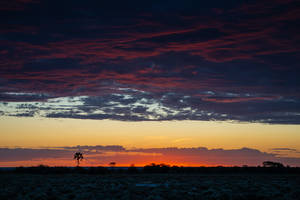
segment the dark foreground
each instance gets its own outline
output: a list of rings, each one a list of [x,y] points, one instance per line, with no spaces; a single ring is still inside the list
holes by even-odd
[[[37,199],[41,200],[46,199],[139,199],[153,199],[157,200],[162,199],[220,199],[224,200],[229,199],[243,200],[264,199],[268,200],[285,199],[300,199],[300,175],[287,174],[283,175],[277,174],[213,174],[206,175],[200,174],[105,174],[103,175],[95,174],[7,174],[0,174],[0,200],[10,199]]]

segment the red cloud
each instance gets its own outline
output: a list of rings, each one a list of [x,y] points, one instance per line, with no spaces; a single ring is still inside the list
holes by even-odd
[[[202,98],[202,100],[207,101],[221,103],[234,103],[241,102],[254,101],[258,101],[275,100],[281,98],[277,96],[275,97],[245,97],[229,98],[225,98],[221,99],[209,97],[210,98]]]
[[[292,22],[300,18],[299,7],[292,7],[294,1],[277,1],[273,2],[263,1],[248,4],[239,8],[220,12],[215,17],[193,16],[174,16],[174,20],[178,17],[187,20],[181,25],[168,25],[148,14],[136,17],[131,25],[115,24],[96,27],[99,35],[87,38],[79,36],[62,40],[53,39],[49,42],[45,41],[25,42],[14,40],[1,40],[0,44],[7,49],[0,51],[0,81],[5,81],[5,87],[1,87],[0,91],[22,91],[51,93],[55,96],[103,94],[101,92],[113,89],[102,83],[108,80],[135,88],[141,88],[152,91],[163,90],[216,90],[220,91],[227,90],[239,91],[246,90],[266,92],[265,86],[254,86],[229,79],[215,74],[202,75],[197,70],[202,68],[201,64],[192,67],[181,65],[168,66],[167,69],[145,67],[143,64],[130,70],[120,72],[113,68],[114,64],[124,65],[124,68],[137,60],[149,59],[159,60],[160,56],[170,53],[187,54],[191,57],[201,57],[208,61],[216,63],[249,59],[261,62],[257,57],[263,55],[291,52],[299,53],[299,36],[295,31],[282,28],[288,22]],[[69,69],[61,69],[55,66],[50,69],[37,68],[29,71],[25,66],[33,63],[42,65],[41,61],[54,60],[52,59],[73,60],[81,67]],[[40,28],[32,26],[17,25],[0,30],[4,34],[14,32],[38,32]],[[260,100],[269,100],[261,97],[226,99],[217,99],[207,98],[203,100],[223,103]],[[196,35],[209,29],[213,29],[220,34],[208,39],[204,39]],[[25,5],[36,1],[25,0],[13,1],[6,5]],[[289,6],[289,9],[284,9],[276,12],[272,9],[279,6]],[[222,17],[231,15],[237,18],[233,21]],[[106,68],[102,70],[103,65],[112,66],[112,69]],[[184,70],[188,70],[189,76],[184,76]],[[105,28],[106,34],[102,34],[101,30]],[[99,69],[97,73],[90,69]],[[91,23],[86,26],[97,26]],[[75,23],[71,19],[68,23]],[[265,12],[264,16],[258,15]],[[224,64],[224,68],[230,68]],[[273,84],[276,80],[272,80]]]
[[[267,1],[261,1],[254,4],[248,4],[240,8],[227,11],[226,15],[234,14],[242,18],[234,22],[220,18],[205,18],[201,16],[189,16],[186,25],[181,27],[164,26],[161,22],[151,19],[151,17],[138,21],[134,28],[127,26],[112,26],[106,28],[109,33],[105,36],[100,36],[92,39],[78,38],[61,41],[50,42],[42,45],[23,42],[0,42],[4,45],[14,47],[14,53],[7,58],[2,58],[2,64],[4,68],[10,68],[16,59],[21,65],[29,61],[33,61],[39,59],[79,59],[82,65],[93,64],[101,62],[116,62],[121,63],[140,58],[145,58],[158,56],[170,52],[185,52],[193,55],[200,56],[211,62],[222,62],[245,59],[253,59],[257,56],[289,52],[298,52],[299,47],[296,45],[300,38],[293,30],[289,31],[282,28],[286,21],[298,20],[300,17],[299,7],[291,7],[289,11],[274,13],[273,8],[283,5],[287,6],[295,1],[284,2],[279,0],[275,3],[271,3]],[[182,36],[191,33],[204,31],[208,29],[217,29],[222,35],[212,39],[202,40],[196,37],[189,41],[189,36],[183,37],[182,41],[165,41],[157,43],[152,40],[157,38],[182,35]],[[36,32],[39,30],[32,26],[22,26],[12,28],[26,31],[30,30]],[[271,15],[264,17],[245,17],[244,15],[254,16],[262,12]],[[138,32],[139,28],[149,28],[148,31]],[[27,3],[33,1],[14,1],[20,3]],[[2,29],[7,32],[13,31],[8,29]],[[276,36],[284,34],[279,37]]]

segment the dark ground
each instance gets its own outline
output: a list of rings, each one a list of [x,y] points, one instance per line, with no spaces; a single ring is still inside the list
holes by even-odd
[[[27,199],[111,199],[157,199],[220,199],[224,200],[229,199],[244,200],[267,199],[265,200],[288,199],[296,200],[300,199],[300,175],[296,175],[288,174],[284,175],[274,174],[211,174],[207,175],[199,174],[108,174],[101,175],[81,174],[0,174],[0,200]]]

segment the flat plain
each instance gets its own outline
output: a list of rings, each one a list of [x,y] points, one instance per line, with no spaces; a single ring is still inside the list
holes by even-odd
[[[214,199],[231,200],[270,199],[274,200],[285,199],[300,199],[300,175],[256,174],[211,174],[207,175],[201,174],[113,174],[107,175],[69,174],[0,174],[0,200],[27,199],[51,200],[54,199],[118,199],[153,199],[157,200],[162,199]]]

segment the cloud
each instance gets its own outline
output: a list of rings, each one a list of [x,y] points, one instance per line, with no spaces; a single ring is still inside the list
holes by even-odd
[[[1,114],[9,116],[36,116],[58,118],[97,119],[109,119],[127,121],[168,120],[223,120],[285,124],[300,124],[299,59],[299,44],[300,39],[298,34],[299,6],[297,1],[276,1],[272,3],[264,0],[257,2],[230,2],[217,1],[197,3],[193,1],[152,2],[141,2],[113,4],[88,1],[84,4],[78,1],[68,4],[61,3],[59,7],[55,1],[12,1],[5,6],[6,20],[1,22],[0,43],[4,50],[0,51],[0,101],[9,103],[0,107]],[[77,97],[76,104],[70,101]],[[23,103],[28,107],[17,107]]]
[[[190,148],[179,148],[175,147],[167,148],[136,148],[128,149],[118,145],[104,146],[99,145],[95,146],[83,146],[40,148],[35,149],[25,148],[0,148],[1,155],[3,155],[0,160],[0,166],[9,163],[16,165],[20,162],[24,161],[28,161],[27,165],[37,162],[45,162],[50,163],[46,160],[51,160],[51,165],[55,165],[55,158],[61,162],[66,161],[65,163],[71,164],[73,153],[79,150],[83,153],[88,162],[84,163],[84,165],[88,165],[92,163],[94,165],[106,165],[113,160],[114,161],[121,165],[128,165],[134,163],[139,165],[142,164],[148,164],[152,162],[187,165],[221,165],[230,166],[237,165],[241,166],[246,164],[247,165],[255,166],[260,165],[263,161],[268,160],[282,162],[287,165],[296,166],[300,166],[300,158],[287,156],[282,157],[277,154],[264,152],[254,149],[249,148],[233,149],[208,149],[204,147]]]
[[[284,156],[291,154],[295,155],[300,154],[300,151],[296,149],[292,148],[272,148],[271,151],[279,155]]]
[[[18,148],[12,148],[14,149],[8,148],[1,148],[0,151],[2,155],[0,159],[0,162],[4,162],[11,161],[9,162],[22,161],[28,161],[36,159],[46,158],[62,158],[72,156],[72,152],[70,152],[63,150],[42,149],[38,149]]]
[[[3,1],[1,1],[0,6],[0,10],[5,11],[17,11],[24,10],[27,6],[28,8],[28,4],[32,4],[40,2],[37,0],[13,0],[9,1],[5,0]]]
[[[121,152],[126,150],[123,146],[117,145],[109,145],[105,146],[99,145],[94,146],[84,145],[79,145],[75,146],[55,147],[55,148],[63,150],[78,151],[82,151],[91,153],[100,151],[106,151]]]
[[[56,118],[92,119],[97,120],[108,119],[126,121],[153,121],[176,120],[219,120],[223,121],[228,120],[244,122],[276,123],[287,124],[298,124],[300,110],[299,108],[300,102],[295,100],[275,97],[262,96],[258,94],[248,95],[250,94],[228,93],[217,93],[209,91],[204,92],[194,93],[186,91],[181,93],[177,92],[147,92],[135,89],[124,88],[117,90],[116,88],[116,93],[109,94],[104,94],[101,96],[85,96],[73,97],[53,98],[44,102],[19,102],[0,104],[0,109],[3,110],[3,115],[12,116],[34,116]]]
[[[270,150],[279,151],[298,151],[296,149],[290,148],[273,148]]]

